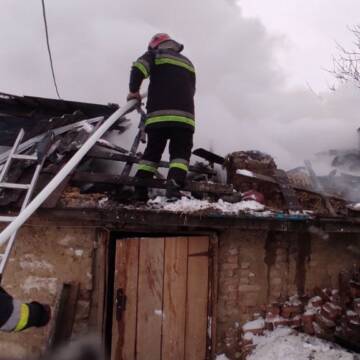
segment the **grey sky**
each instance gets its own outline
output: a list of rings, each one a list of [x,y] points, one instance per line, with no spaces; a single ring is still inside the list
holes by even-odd
[[[60,92],[65,99],[99,102],[112,102],[123,103],[126,96],[130,63],[145,51],[149,38],[157,31],[166,31],[185,44],[185,52],[196,65],[198,81],[196,100],[197,116],[196,146],[210,147],[222,154],[240,149],[258,149],[272,154],[282,167],[299,166],[304,158],[327,148],[348,146],[356,143],[355,132],[358,125],[358,105],[359,90],[346,87],[333,94],[325,91],[316,97],[300,80],[304,71],[309,74],[310,83],[318,83],[322,76],[321,65],[335,49],[332,41],[328,45],[305,30],[301,22],[296,23],[295,18],[311,18],[304,8],[299,12],[283,7],[284,12],[289,14],[289,23],[261,15],[262,21],[247,16],[256,13],[255,7],[245,9],[249,0],[241,0],[244,10],[230,0],[131,0],[127,1],[109,0],[64,0],[60,1],[46,1],[50,34],[55,66]],[[2,9],[0,16],[0,90],[11,93],[55,97],[45,43],[40,1],[2,0]],[[322,20],[328,10],[332,17],[336,8],[320,6],[314,8],[321,24],[330,22]],[[285,66],[283,60],[290,42],[294,44],[288,56],[297,58],[293,66]],[[299,49],[308,42],[319,48],[317,55]],[[344,10],[339,0],[333,0],[344,14],[356,13],[355,8]],[[339,41],[351,38],[345,31]],[[299,36],[295,36],[288,30],[290,25]],[[265,0],[250,0],[254,3],[265,4]],[[344,18],[344,29],[349,22]],[[324,4],[325,0],[311,2]],[[320,32],[327,33],[324,27]],[[291,73],[291,82],[287,77]]]
[[[353,43],[347,28],[359,22],[360,2],[356,0],[314,0],[310,1],[296,0],[236,0],[246,17],[259,17],[268,30],[284,38],[284,47],[278,53],[279,60],[287,75],[290,84],[300,84],[305,85],[307,81],[315,91],[324,90],[333,82],[332,77],[320,69],[331,68],[332,55],[336,53],[335,48],[337,42],[350,47]]]

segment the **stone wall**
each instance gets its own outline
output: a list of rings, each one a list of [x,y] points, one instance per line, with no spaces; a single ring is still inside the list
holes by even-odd
[[[96,229],[73,226],[58,226],[38,225],[32,226],[24,226],[19,232],[14,249],[4,276],[3,286],[11,295],[26,302],[37,301],[50,304],[53,308],[59,285],[65,282],[75,281],[80,283],[80,292],[74,328],[74,335],[87,331],[93,285],[93,255],[96,242]],[[46,343],[49,327],[44,328],[32,328],[19,333],[0,333],[0,352],[4,353],[13,358],[27,358],[41,353]]]
[[[244,322],[251,320],[254,313],[259,312],[264,309],[265,304],[285,299],[295,294],[302,295],[312,291],[315,287],[324,288],[337,288],[339,273],[360,262],[360,236],[356,234],[334,234],[328,235],[311,228],[309,233],[282,233],[247,231],[228,231],[222,234],[219,239],[219,277],[218,300],[217,343],[217,352],[225,352],[234,359],[238,353],[241,327]]]

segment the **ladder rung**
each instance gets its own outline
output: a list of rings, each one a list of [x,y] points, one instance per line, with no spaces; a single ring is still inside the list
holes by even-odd
[[[14,159],[26,160],[30,160],[37,161],[38,159],[39,158],[35,155],[18,154],[15,154],[11,157]]]
[[[3,182],[1,183],[0,184],[0,188],[18,189],[29,189],[30,185],[31,184],[25,184],[9,183]]]
[[[0,216],[0,222],[12,222],[15,218],[16,220],[16,216]]]

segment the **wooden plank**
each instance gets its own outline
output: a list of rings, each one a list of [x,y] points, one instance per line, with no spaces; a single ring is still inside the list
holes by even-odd
[[[222,165],[224,165],[225,161],[225,158],[219,155],[205,149],[201,148],[197,148],[192,152],[193,154],[202,158],[210,162],[211,163],[216,163]]]
[[[138,186],[143,186],[153,188],[167,189],[167,184],[166,180],[158,179],[144,179],[133,177],[125,177],[117,175],[102,173],[98,173],[75,171],[71,181],[82,183],[95,183],[119,185]],[[233,194],[233,185],[205,182],[187,181],[184,186],[183,190],[196,192],[220,194]],[[56,168],[47,168],[43,173],[56,173]]]
[[[101,173],[96,173],[76,171],[73,176],[72,180],[74,181],[90,183],[105,183],[117,185],[140,186],[145,186],[153,188],[161,188],[166,189],[167,185],[166,180],[154,179],[144,179],[133,177],[124,177],[116,175]],[[203,192],[219,194],[233,194],[233,189],[232,185],[228,185],[217,183],[199,182],[191,181],[187,181],[183,189],[183,190],[188,191]]]
[[[219,261],[219,249],[218,238],[214,233],[210,238],[210,246],[209,244],[211,255],[209,258],[210,263],[209,270],[209,276],[210,296],[211,298],[209,306],[209,313],[208,315],[211,319],[211,323],[207,325],[211,327],[211,332],[208,336],[208,343],[210,347],[210,359],[216,359],[216,346],[217,338],[216,340],[217,328],[217,315],[218,293],[218,279],[219,271],[218,267]]]
[[[106,304],[107,304],[106,298],[107,290],[107,253],[109,238],[109,232],[102,228],[96,229],[96,248],[94,254],[94,280],[93,282],[94,286],[92,296],[92,302],[89,319],[89,328],[96,329],[97,333],[105,335]]]
[[[138,290],[139,247],[139,238],[118,241],[116,249],[116,278],[115,295],[118,288],[123,289],[127,299],[125,311],[121,314],[121,318],[115,314],[115,321],[118,325],[118,333],[116,355],[115,360],[134,360],[136,357],[136,338],[137,316]]]
[[[125,240],[123,241],[119,241],[116,243],[115,254],[115,263],[114,282],[113,303],[112,314],[111,351],[111,360],[120,360],[122,355],[121,354],[123,343],[123,334],[124,324],[118,322],[116,316],[116,292],[118,287],[123,287],[125,282],[126,272],[125,264],[126,246]]]
[[[141,238],[140,243],[139,268],[138,303],[137,340],[137,360],[157,360],[161,359],[161,338],[162,316],[163,290],[164,244],[164,238]]]
[[[63,283],[58,290],[54,313],[52,317],[48,335],[47,346],[48,350],[52,350],[63,344],[71,338],[75,318],[76,308],[79,293],[79,283],[75,282]]]
[[[133,163],[137,163],[140,161],[140,157],[122,154],[110,152],[100,151],[95,149],[88,152],[87,158],[91,158],[98,159],[116,161]],[[216,171],[206,167],[202,166],[194,165],[189,165],[189,171],[192,172],[203,173],[211,175],[216,175]],[[164,168],[169,168],[169,162],[164,161],[159,161],[159,167]]]
[[[139,259],[139,239],[130,239],[126,241],[126,277],[125,292],[127,299],[126,309],[124,313],[124,323],[125,331],[124,335],[123,360],[131,360],[135,359],[136,339],[136,330],[138,294],[138,281]]]
[[[189,237],[188,269],[187,298],[186,319],[185,360],[194,360],[205,359],[207,350],[206,347],[207,340],[208,292],[208,258],[207,254],[209,247],[209,241],[208,237]]]
[[[164,300],[163,312],[162,347],[162,360],[172,360],[170,359],[184,360],[185,340],[184,336],[185,334],[186,305],[187,277],[187,267],[188,237],[177,237],[175,238],[165,238],[165,245]]]

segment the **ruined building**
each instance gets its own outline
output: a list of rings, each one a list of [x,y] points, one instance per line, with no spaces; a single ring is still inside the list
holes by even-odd
[[[296,294],[303,296],[311,295],[315,288],[339,288],[339,274],[359,264],[360,223],[356,211],[350,213],[343,199],[307,184],[315,179],[309,175],[295,179],[278,169],[271,157],[255,152],[237,152],[225,158],[211,158],[206,161],[194,155],[192,160],[203,161],[192,166],[193,178],[186,186],[197,197],[167,204],[160,196],[144,205],[128,204],[120,200],[119,189],[132,184],[132,179],[106,172],[99,162],[137,163],[138,157],[104,141],[91,151],[85,159],[20,230],[2,282],[3,286],[18,298],[49,303],[53,310],[53,321],[47,328],[27,330],[21,333],[0,335],[0,350],[10,356],[24,358],[42,353],[56,342],[78,337],[89,332],[99,333],[112,359],[215,359],[215,354],[225,352],[231,359],[240,357],[240,326],[252,318],[254,313],[263,311],[264,306]],[[116,107],[37,98],[2,95],[0,99],[0,146],[11,146],[20,127],[26,130],[26,141],[68,125],[72,131],[57,132],[58,147],[45,164],[37,191],[47,183],[78,147],[88,125],[97,126],[91,119],[109,116]],[[1,215],[11,216],[17,209],[21,200],[18,192],[7,189],[0,194]],[[221,163],[227,170],[227,183],[215,183],[214,166],[207,161]],[[12,181],[25,182],[33,165],[29,163],[11,173]],[[160,189],[164,187],[163,180],[155,178],[151,186]],[[246,202],[234,196],[253,190]],[[250,199],[257,194],[262,194],[264,205]],[[124,131],[123,124],[113,131]],[[89,118],[87,124],[75,125]]]

